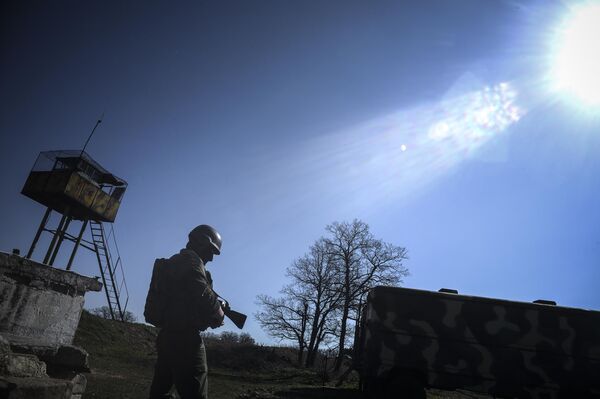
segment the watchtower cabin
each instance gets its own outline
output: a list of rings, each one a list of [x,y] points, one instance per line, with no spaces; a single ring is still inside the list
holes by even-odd
[[[43,232],[53,235],[42,262],[52,267],[64,240],[74,242],[66,269],[71,269],[77,250],[81,246],[95,253],[98,261],[100,272],[112,318],[122,320],[127,306],[128,294],[120,257],[112,229],[107,233],[104,224],[114,222],[128,183],[108,171],[83,151],[79,150],[41,151],[26,181],[21,193],[47,208],[26,257],[30,259]],[[56,212],[62,215],[57,227],[52,229],[47,226],[52,212]],[[76,235],[69,233],[68,229],[76,221],[82,223]],[[90,233],[88,238],[84,238],[88,224]],[[109,243],[111,236],[113,241],[113,256]]]

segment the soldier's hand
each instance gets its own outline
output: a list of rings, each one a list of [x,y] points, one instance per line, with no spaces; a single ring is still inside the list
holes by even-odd
[[[211,324],[210,323],[210,327],[214,329],[220,327],[224,324],[224,319],[225,315],[223,309],[219,306],[217,313],[214,317]]]

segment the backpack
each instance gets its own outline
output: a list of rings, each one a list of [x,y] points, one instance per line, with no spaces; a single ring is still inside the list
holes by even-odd
[[[166,309],[168,302],[168,294],[166,285],[166,281],[164,281],[164,269],[168,264],[168,259],[160,258],[155,260],[150,284],[145,304],[144,313],[144,317],[146,322],[157,327],[162,327],[164,323]]]

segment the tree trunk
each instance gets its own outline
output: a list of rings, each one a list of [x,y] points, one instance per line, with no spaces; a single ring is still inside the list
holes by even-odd
[[[334,371],[338,371],[341,367],[343,358],[343,354],[345,347],[345,340],[346,334],[347,322],[349,311],[350,302],[347,297],[343,307],[343,312],[341,322],[340,330],[339,349],[338,355],[335,362]]]
[[[304,348],[302,344],[299,345],[299,346],[297,362],[298,362],[298,365],[302,365],[304,352]]]
[[[307,323],[308,319],[308,303],[304,301],[301,317],[301,329],[300,334],[298,337],[299,348],[298,361],[298,366],[302,366],[303,353],[306,346],[305,336]]]
[[[305,365],[306,369],[307,368],[313,367],[316,356],[316,348],[312,348],[314,349],[308,353],[306,358]]]
[[[307,350],[307,354],[305,367],[309,367],[311,362],[314,357],[315,347],[315,343],[317,338],[318,332],[319,320],[321,316],[321,312],[319,310],[320,303],[318,301],[315,307],[315,311],[312,322],[310,338]]]
[[[320,345],[323,340],[325,336],[325,335],[322,331],[321,332],[322,328],[321,326],[319,331],[321,331],[318,336],[314,346],[314,350],[311,357],[309,365],[314,367],[315,358],[316,360],[316,355],[318,352]]]

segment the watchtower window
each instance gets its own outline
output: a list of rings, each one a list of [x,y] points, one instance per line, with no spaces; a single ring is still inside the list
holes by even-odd
[[[91,180],[95,182],[99,182],[101,177],[101,175],[99,171],[93,166],[89,163],[82,159],[80,160],[79,167],[80,171],[87,175]]]
[[[53,170],[73,170],[77,168],[77,165],[80,159],[79,157],[57,157],[54,165]]]
[[[102,177],[104,173],[99,171],[92,163],[88,162],[85,158],[81,157],[57,157],[54,165],[53,170],[79,170],[84,174],[91,180],[97,183],[101,183]]]

